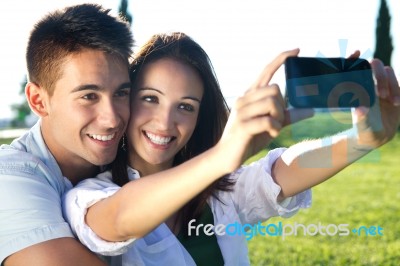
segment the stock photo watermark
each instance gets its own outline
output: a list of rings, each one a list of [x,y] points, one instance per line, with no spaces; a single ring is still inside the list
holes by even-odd
[[[340,57],[328,57],[319,51],[315,57],[298,57],[290,58],[285,62],[286,84],[286,95],[291,106],[297,108],[312,108],[322,115],[321,127],[315,129],[321,131],[321,136],[328,135],[333,132],[337,133],[341,132],[349,138],[356,138],[358,133],[359,128],[353,116],[349,120],[350,110],[354,111],[356,107],[366,107],[371,111],[369,120],[371,125],[370,130],[377,132],[383,129],[378,99],[375,99],[375,84],[370,63],[365,58],[370,58],[372,55],[370,48],[361,53],[360,57],[346,57],[348,43],[348,39],[338,39]],[[294,141],[300,141],[310,137],[310,129],[305,129],[303,123],[291,125],[291,136]],[[299,160],[299,164],[303,167],[308,168],[328,168],[332,166],[333,158],[329,158],[317,165],[313,162],[305,158]],[[380,156],[379,150],[374,150],[358,161],[359,163],[368,162],[380,162]],[[321,147],[329,147],[332,143],[333,139],[328,137],[321,139]],[[353,151],[353,147],[350,142],[348,149],[349,154]],[[322,129],[324,121],[330,121]],[[368,151],[371,147],[363,147]]]
[[[227,225],[221,224],[214,225],[212,224],[196,224],[196,219],[192,219],[188,225],[188,236],[195,235],[197,236],[203,233],[208,236],[213,235],[245,236],[246,240],[250,240],[257,235],[269,237],[279,237],[283,240],[290,236],[315,236],[317,235],[330,237],[335,236],[350,236],[348,235],[374,237],[383,236],[384,232],[384,228],[379,225],[374,225],[370,226],[364,225],[352,227],[348,224],[323,224],[319,222],[316,224],[304,224],[296,222],[292,224],[284,224],[281,222],[266,224],[258,223],[253,225],[249,224],[241,224],[237,222],[228,224]]]

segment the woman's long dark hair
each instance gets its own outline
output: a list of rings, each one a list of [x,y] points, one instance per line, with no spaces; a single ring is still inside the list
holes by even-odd
[[[211,62],[205,51],[191,38],[183,33],[173,33],[171,34],[156,34],[139,50],[130,66],[130,76],[133,83],[135,82],[140,72],[144,65],[165,58],[171,58],[189,66],[196,70],[202,79],[204,90],[199,112],[197,124],[193,133],[187,144],[175,156],[173,165],[176,166],[196,156],[212,147],[218,142],[221,137],[229,115],[229,108],[223,96]],[[179,212],[177,216],[181,222],[181,229],[186,229],[188,222],[192,219],[198,219],[206,203],[207,198],[214,194],[216,190],[228,191],[232,189],[233,182],[227,178],[229,176],[224,176],[215,182],[185,205]],[[117,158],[112,166],[113,181],[117,184],[121,186],[129,182],[127,171],[128,156],[125,150],[121,149],[117,153]]]

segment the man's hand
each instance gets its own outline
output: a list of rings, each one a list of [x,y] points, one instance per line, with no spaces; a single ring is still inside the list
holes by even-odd
[[[79,266],[106,266],[106,264],[98,258],[95,254],[91,252],[81,244],[75,238],[60,238],[43,242],[26,248],[8,257],[4,262],[4,266],[24,265],[37,266],[72,266],[70,265]]]

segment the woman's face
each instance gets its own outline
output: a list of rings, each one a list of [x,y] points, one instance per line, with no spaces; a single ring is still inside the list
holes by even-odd
[[[157,167],[158,170],[171,167],[173,162],[174,156],[181,150],[191,137],[196,125],[203,93],[203,84],[201,79],[197,72],[191,67],[173,59],[168,58],[164,58],[145,65],[140,72],[134,85],[133,100],[131,106],[131,116],[127,131],[129,150],[129,162],[131,166],[144,172],[148,172],[149,167]]]

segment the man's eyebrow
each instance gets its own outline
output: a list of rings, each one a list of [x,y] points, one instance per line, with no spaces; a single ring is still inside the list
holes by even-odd
[[[83,84],[85,85],[81,85],[73,89],[72,92],[76,92],[88,90],[100,91],[104,90],[104,89],[95,84]],[[129,88],[130,90],[131,86],[131,82],[127,82],[122,84],[116,89],[119,90]]]
[[[85,85],[81,85],[73,89],[72,92],[77,92],[87,90],[93,90],[100,91],[101,89],[98,85],[92,84],[83,84]]]
[[[132,83],[131,82],[127,82],[122,84],[118,87],[118,90],[122,89],[126,89],[127,88],[131,89],[132,85]]]

